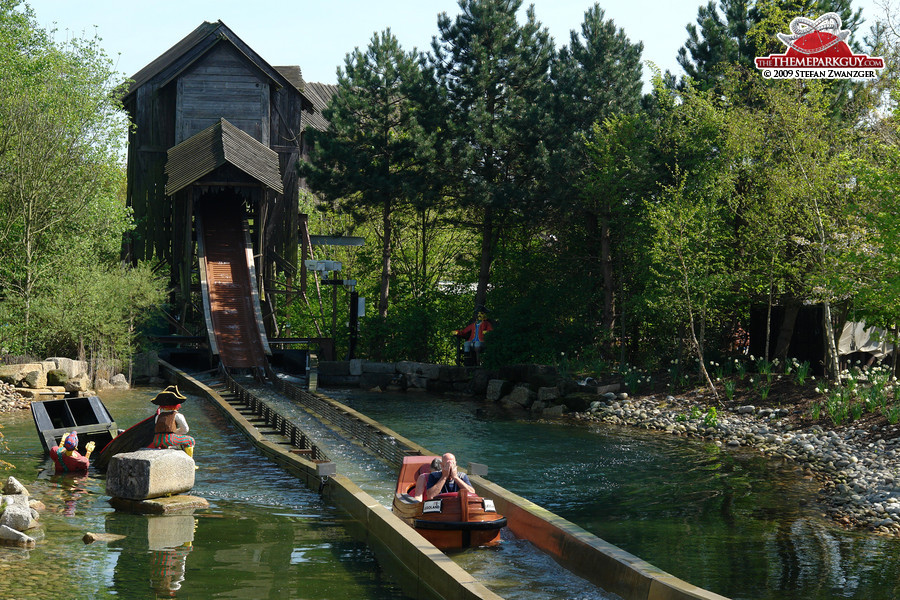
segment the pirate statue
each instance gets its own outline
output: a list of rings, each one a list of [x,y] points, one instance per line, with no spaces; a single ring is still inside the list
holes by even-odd
[[[463,329],[453,331],[454,335],[465,339],[463,346],[463,352],[468,355],[474,357],[474,362],[477,366],[479,355],[485,344],[485,334],[493,329],[491,322],[487,318],[487,310],[483,305],[479,305],[476,311],[476,318]]]
[[[86,472],[89,467],[89,458],[95,446],[95,442],[91,441],[86,444],[85,449],[86,451],[84,455],[80,454],[77,449],[79,443],[76,431],[72,431],[64,436],[60,445],[51,447],[50,455],[54,465],[55,473],[80,472]]]
[[[195,442],[194,438],[188,435],[189,428],[185,418],[179,411],[181,405],[187,398],[178,391],[177,386],[169,386],[155,397],[151,402],[158,406],[155,422],[154,437],[148,448],[176,448],[184,450],[192,458]]]

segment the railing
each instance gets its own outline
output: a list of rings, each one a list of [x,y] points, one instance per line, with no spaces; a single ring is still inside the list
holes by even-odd
[[[229,373],[224,373],[225,386],[236,396],[238,401],[245,406],[255,415],[261,418],[266,426],[276,431],[284,437],[290,440],[290,444],[297,449],[295,453],[307,455],[310,459],[320,463],[330,461],[323,451],[314,444],[306,434],[293,423],[275,410],[271,406],[235,381]]]
[[[405,443],[376,425],[371,419],[337,402],[309,392],[294,384],[275,378],[272,383],[279,393],[293,400],[343,430],[355,439],[363,443],[366,448],[398,469],[405,456],[421,454],[421,450]]]

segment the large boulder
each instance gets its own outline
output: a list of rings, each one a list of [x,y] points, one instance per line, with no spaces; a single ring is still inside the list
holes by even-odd
[[[28,371],[25,375],[24,382],[27,387],[34,389],[39,389],[46,388],[48,383],[46,372],[42,369],[35,369],[37,370]]]
[[[127,379],[124,374],[115,374],[110,381],[113,388],[120,389],[129,389],[130,387],[129,383]]]
[[[64,386],[69,377],[65,370],[53,368],[47,372],[47,384],[49,387]]]
[[[24,381],[27,373],[33,371],[43,371],[42,363],[24,363],[22,364],[0,365],[0,381],[19,387]]]
[[[0,517],[0,525],[4,525],[18,531],[25,531],[37,526],[37,522],[34,520],[32,510],[29,504],[29,498],[25,495],[18,494],[16,495],[7,495],[0,497],[0,508],[4,509]]]
[[[26,487],[13,476],[9,476],[2,488],[2,495],[21,495],[28,496],[29,493]]]
[[[485,394],[486,401],[496,402],[508,394],[512,389],[512,383],[506,380],[500,379],[491,379],[488,383]]]
[[[69,392],[79,393],[87,391],[91,389],[91,380],[87,375],[83,374],[69,378],[64,385],[66,391]]]
[[[107,474],[106,492],[109,496],[133,500],[142,500],[164,496],[170,494],[181,494],[193,488],[195,479],[195,464],[192,458],[183,451],[174,449],[145,449],[133,452],[117,454],[110,459]]]
[[[6,525],[0,525],[0,544],[25,548],[34,548],[36,545],[36,540],[25,534]]]
[[[65,371],[69,379],[70,378],[88,373],[88,366],[86,362],[64,357],[52,357],[47,359],[47,361],[51,361],[55,366],[54,368]]]
[[[537,395],[531,389],[526,386],[517,386],[512,390],[508,396],[503,399],[504,406],[515,408],[514,404],[522,408],[529,408],[536,399]]]

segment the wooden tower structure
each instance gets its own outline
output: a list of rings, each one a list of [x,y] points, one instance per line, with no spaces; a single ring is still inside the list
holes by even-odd
[[[127,198],[138,226],[123,249],[131,261],[148,260],[170,272],[175,310],[169,316],[174,333],[193,335],[185,323],[198,318],[198,222],[203,210],[210,215],[240,213],[248,231],[256,274],[251,279],[260,300],[266,329],[273,327],[271,302],[267,300],[266,287],[277,270],[292,276],[298,269],[297,263],[300,222],[298,203],[300,184],[297,165],[306,153],[302,129],[324,123],[319,109],[305,92],[299,67],[272,67],[222,22],[205,22],[133,76],[122,101],[134,125],[129,135],[127,162]]]

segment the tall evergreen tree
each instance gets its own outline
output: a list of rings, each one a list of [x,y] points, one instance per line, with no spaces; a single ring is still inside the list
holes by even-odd
[[[580,33],[571,30],[569,45],[561,49],[553,67],[553,75],[556,86],[560,118],[555,125],[569,132],[582,133],[590,131],[593,124],[617,113],[630,113],[638,110],[641,97],[642,79],[641,57],[643,46],[642,42],[632,43],[621,28],[617,29],[614,20],[605,20],[605,13],[599,4],[594,4],[585,14]]]
[[[387,317],[389,305],[394,211],[409,204],[421,194],[426,181],[427,168],[433,157],[433,140],[419,121],[418,116],[424,80],[417,51],[405,52],[389,29],[373,36],[365,52],[358,49],[346,56],[344,68],[338,72],[338,88],[324,114],[331,124],[327,132],[310,132],[315,142],[310,163],[302,167],[312,189],[340,202],[347,209],[358,216],[363,212],[374,210],[380,214],[381,268],[378,313],[382,319]]]
[[[606,125],[607,120],[639,111],[641,96],[641,63],[642,43],[632,43],[621,28],[617,29],[613,20],[605,20],[605,12],[595,3],[585,14],[580,33],[572,30],[569,45],[561,49],[552,71],[555,84],[554,160],[549,191],[555,196],[563,217],[561,225],[569,231],[583,231],[585,248],[584,260],[579,269],[593,285],[589,298],[586,317],[592,325],[599,323],[606,332],[611,332],[614,326],[614,302],[615,288],[612,252],[617,245],[612,238],[612,230],[624,231],[623,227],[615,228],[614,218],[628,192],[619,188],[611,189],[591,184],[581,187],[582,175],[592,163],[597,163],[596,151],[586,150],[582,138],[586,136],[600,137],[600,123],[609,130],[616,130],[621,123]],[[622,178],[623,186],[634,186],[633,177]]]
[[[699,7],[696,25],[691,23],[686,26],[688,39],[678,53],[678,62],[688,76],[703,89],[709,89],[720,75],[718,71],[724,64],[738,63],[752,69],[753,63],[753,51],[749,46],[748,33],[753,24],[751,19],[748,0],[720,0],[721,11],[716,5],[715,0],[710,0],[707,4]]]
[[[460,206],[477,212],[480,232],[480,259],[475,305],[485,304],[493,259],[503,222],[516,215],[523,217],[536,197],[542,175],[547,169],[547,153],[542,136],[547,127],[547,95],[549,91],[549,72],[553,51],[550,35],[535,18],[533,7],[528,9],[525,23],[520,25],[515,18],[522,0],[460,0],[461,13],[453,20],[444,12],[438,18],[439,36],[434,39],[432,61],[437,79],[446,96],[445,120],[441,128],[447,152],[447,170],[452,178],[451,193]]]

